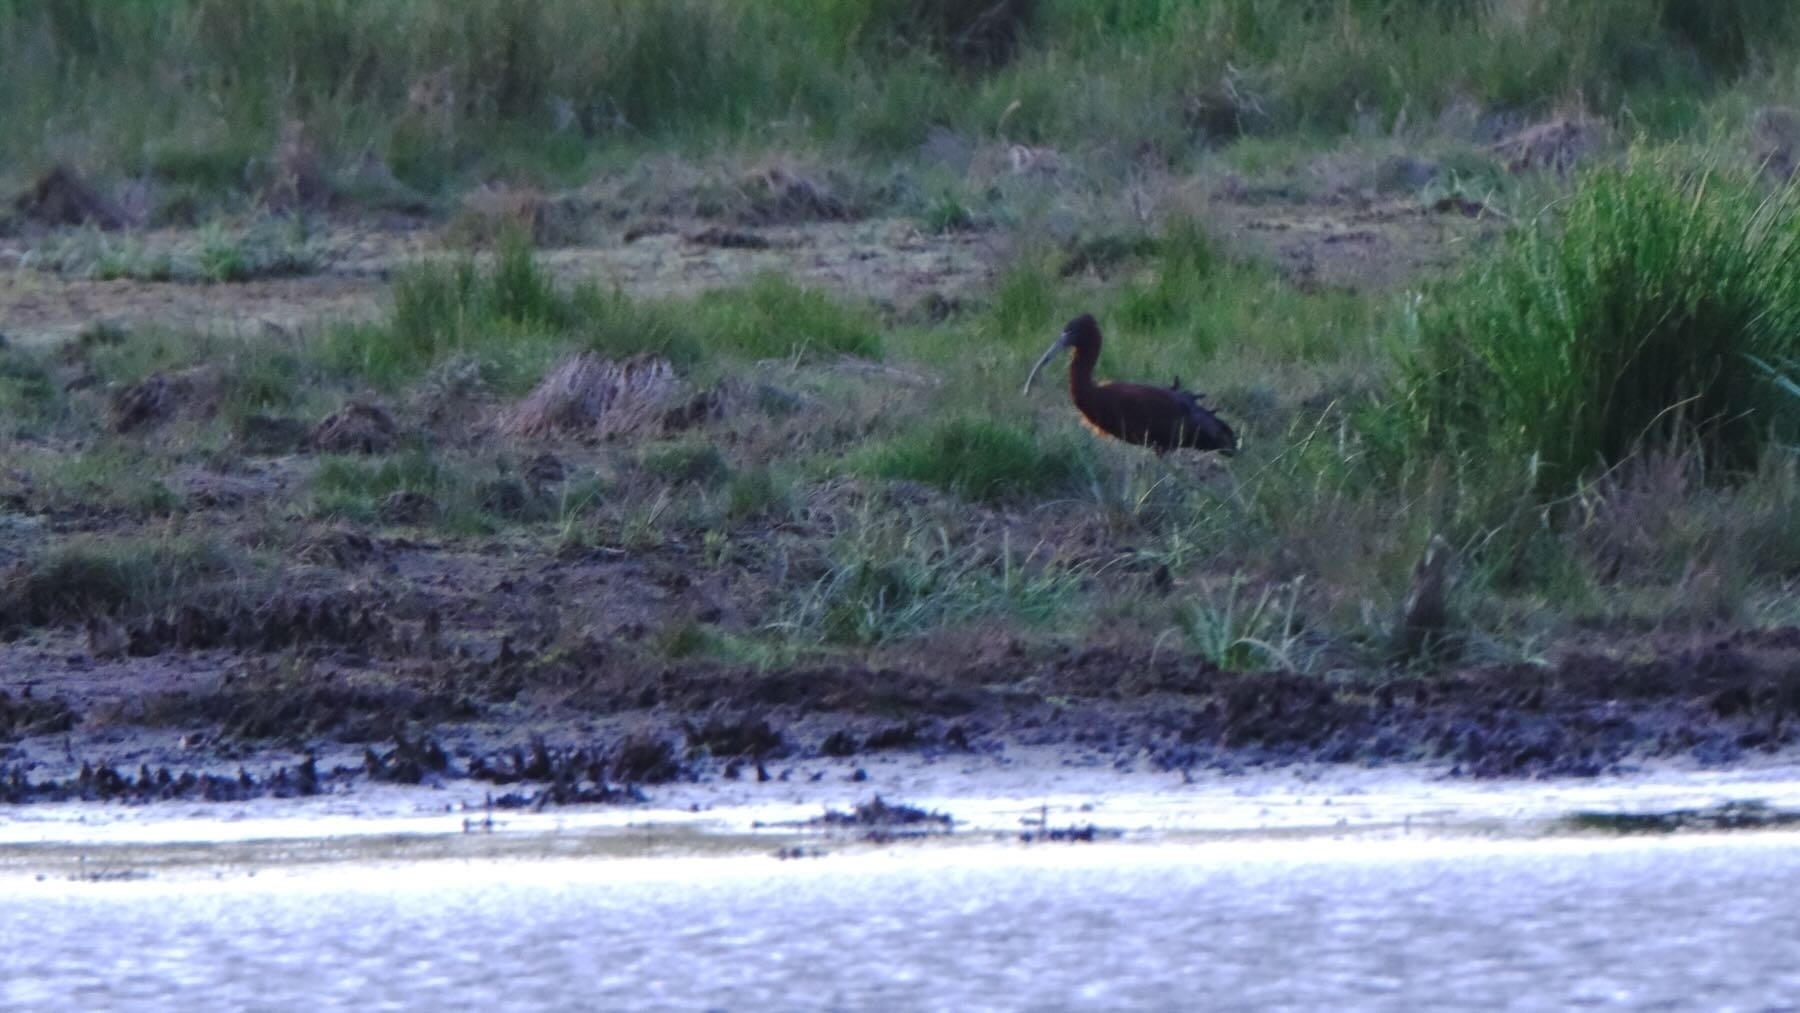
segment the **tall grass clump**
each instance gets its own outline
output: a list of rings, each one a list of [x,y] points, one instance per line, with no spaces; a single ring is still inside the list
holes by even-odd
[[[1770,436],[1800,423],[1794,402],[1783,403],[1754,361],[1792,357],[1800,344],[1800,198],[1791,187],[1768,195],[1747,181],[1712,170],[1685,171],[1651,161],[1600,171],[1583,179],[1560,216],[1513,235],[1499,251],[1421,300],[1409,316],[1412,344],[1402,352],[1402,388],[1396,401],[1410,446],[1450,454],[1475,467],[1533,467],[1541,494],[1564,492],[1584,474],[1618,463],[1638,450],[1663,448],[1691,437],[1711,467],[1751,467]]]
[[[484,269],[470,258],[451,263],[425,262],[406,269],[393,284],[393,312],[384,324],[340,327],[327,335],[323,345],[325,361],[333,368],[390,384],[413,378],[451,353],[475,353],[496,361],[531,358],[512,373],[528,374],[550,339],[565,335],[577,318],[573,304],[539,267],[527,242],[517,235],[505,241],[490,268]]]

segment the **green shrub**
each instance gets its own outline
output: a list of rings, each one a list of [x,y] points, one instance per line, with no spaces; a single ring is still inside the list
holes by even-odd
[[[1800,205],[1792,189],[1765,197],[1746,182],[1715,172],[1681,172],[1645,161],[1625,170],[1602,170],[1584,178],[1559,219],[1515,234],[1498,252],[1424,298],[1410,317],[1412,344],[1402,352],[1403,386],[1396,398],[1409,446],[1454,453],[1480,468],[1533,466],[1541,492],[1555,494],[1594,469],[1615,464],[1642,447],[1657,447],[1691,435],[1714,466],[1750,467],[1771,432],[1792,426],[1800,412],[1778,402],[1749,357],[1775,358],[1793,354],[1800,345]]]
[[[538,264],[525,237],[508,235],[492,263],[486,270],[472,259],[421,262],[402,271],[393,284],[393,311],[386,323],[341,325],[325,333],[320,352],[330,367],[390,385],[414,378],[453,353],[472,353],[481,358],[500,387],[508,390],[537,381],[544,364],[569,337],[581,311],[575,301],[561,292]]]

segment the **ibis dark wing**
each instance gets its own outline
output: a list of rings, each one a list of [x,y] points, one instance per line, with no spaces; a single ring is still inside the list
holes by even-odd
[[[1227,424],[1201,405],[1194,393],[1175,387],[1167,388],[1131,383],[1116,382],[1101,384],[1084,404],[1078,400],[1078,406],[1093,425],[1119,439],[1151,447],[1161,452],[1182,447],[1208,451],[1235,452],[1237,445],[1235,434]]]
[[[1178,445],[1203,450],[1217,450],[1231,453],[1238,448],[1235,434],[1228,424],[1200,404],[1197,395],[1192,392],[1180,389],[1178,379],[1169,392],[1178,404],[1185,418],[1182,427],[1181,438]]]

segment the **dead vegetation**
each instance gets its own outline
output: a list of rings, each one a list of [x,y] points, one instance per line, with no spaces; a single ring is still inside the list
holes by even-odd
[[[642,354],[616,363],[586,353],[564,361],[550,372],[525,399],[501,413],[498,429],[509,436],[538,439],[556,436],[604,438],[632,435],[658,435],[671,414],[680,412],[684,390],[671,364],[665,359]]]

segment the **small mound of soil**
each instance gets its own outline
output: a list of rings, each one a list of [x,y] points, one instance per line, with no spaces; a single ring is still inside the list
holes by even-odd
[[[398,431],[394,420],[384,409],[370,403],[354,401],[322,420],[313,430],[309,441],[311,448],[319,452],[375,454],[386,453],[395,445]]]
[[[343,529],[330,529],[307,537],[294,548],[294,557],[297,561],[318,565],[329,565],[342,569],[346,569],[363,564],[377,557],[379,552],[370,538],[356,531]]]
[[[706,424],[724,417],[727,411],[726,397],[722,390],[716,388],[698,392],[682,403],[665,412],[662,419],[663,428],[674,433]]]
[[[1757,109],[1751,116],[1752,135],[1752,153],[1767,175],[1784,182],[1792,178],[1800,161],[1800,109],[1784,106],[1768,106]]]
[[[482,509],[496,516],[511,520],[525,519],[537,512],[541,504],[533,488],[517,478],[503,477],[483,482],[478,492]]]
[[[0,689],[0,742],[25,736],[62,733],[71,730],[81,718],[66,701],[59,696],[46,699],[35,698],[27,691],[17,698]]]
[[[877,842],[900,837],[914,837],[951,832],[955,822],[950,815],[903,804],[888,804],[878,794],[870,801],[858,804],[850,813],[830,809],[811,823],[818,826],[859,831],[864,839]]]
[[[683,775],[667,743],[654,740],[628,740],[610,762],[604,750],[596,747],[552,749],[541,739],[534,739],[528,752],[515,746],[510,752],[472,759],[467,776],[501,785],[523,782],[550,782],[550,789],[528,796],[509,794],[492,800],[497,808],[541,807],[548,804],[594,803],[613,804],[645,801],[645,796],[630,784],[637,783],[663,783]],[[642,770],[634,769],[634,762],[648,760]],[[632,774],[650,775],[633,778]]]
[[[114,432],[125,433],[157,424],[173,415],[173,399],[169,391],[169,381],[163,373],[158,372],[137,383],[118,391],[110,401],[110,425]]]
[[[364,772],[373,781],[403,784],[421,784],[430,775],[443,774],[449,770],[449,758],[440,745],[428,737],[415,742],[401,736],[395,736],[395,748],[384,753],[378,752],[372,747],[364,748]]]
[[[567,469],[563,461],[553,454],[546,452],[535,456],[527,462],[525,473],[526,481],[536,488],[543,488],[559,485],[567,479]]]

